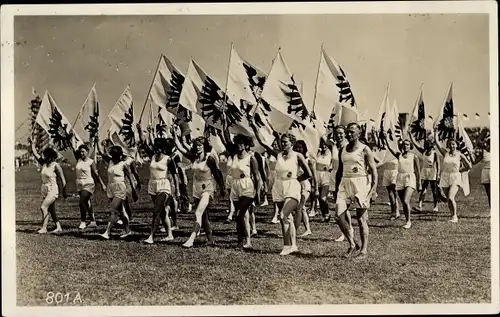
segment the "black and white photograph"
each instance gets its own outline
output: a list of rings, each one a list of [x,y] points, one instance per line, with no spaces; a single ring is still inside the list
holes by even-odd
[[[2,277],[2,316],[150,316],[364,314],[499,313],[498,116],[498,40],[497,3],[493,1],[454,2],[243,3],[167,4],[6,5],[1,7]]]

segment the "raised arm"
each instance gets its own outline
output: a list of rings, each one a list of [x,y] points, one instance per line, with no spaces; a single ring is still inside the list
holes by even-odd
[[[56,175],[60,178],[62,187],[63,196],[65,199],[68,195],[67,196],[66,180],[62,169],[58,162],[55,165],[55,171]]]
[[[99,174],[97,168],[96,164],[94,161],[91,166],[91,170],[92,176],[93,178],[98,180],[104,192],[106,189],[106,187],[103,180]]]
[[[248,120],[249,122],[249,124],[252,129],[257,140],[262,147],[264,147],[267,152],[272,155],[276,157],[278,153],[271,147],[264,143],[260,136],[260,135],[257,128],[254,123],[253,120]]]
[[[225,186],[222,173],[215,160],[212,156],[209,156],[207,160],[207,165],[211,170],[213,177],[214,175],[215,180],[221,191],[221,196],[225,196]]]
[[[192,152],[186,149],[182,143],[179,138],[180,134],[180,130],[179,127],[174,125],[172,128],[172,132],[174,143],[176,147],[181,154],[187,158],[192,161],[194,161],[196,157],[195,156]]]
[[[38,162],[38,163],[42,165],[43,163],[42,157],[39,154],[36,148],[36,140],[32,140],[31,143],[31,147],[32,153],[35,158]]]
[[[136,124],[137,129],[139,138],[139,143],[141,147],[145,150],[146,154],[149,158],[152,158],[154,154],[154,153],[153,149],[148,145],[153,143],[149,143],[144,140],[143,132],[141,127],[141,123],[140,122]],[[149,137],[149,132],[148,135]]]
[[[410,140],[414,147],[422,154],[424,154],[425,150],[422,146],[421,148],[414,139],[412,133],[408,133],[409,135]]]
[[[445,156],[447,152],[444,148],[442,148],[438,141],[437,129],[435,132],[434,138],[436,147],[443,157],[444,156]]]
[[[107,162],[110,162],[111,158],[107,152],[105,150],[103,146],[99,140],[98,138],[96,144],[97,145],[97,149],[102,158]],[[104,142],[106,141],[101,141]]]
[[[383,140],[385,143],[388,149],[394,157],[399,158],[400,153],[399,151],[395,151],[391,146],[389,142],[385,132],[382,133]],[[372,152],[372,156],[373,158],[373,154]]]

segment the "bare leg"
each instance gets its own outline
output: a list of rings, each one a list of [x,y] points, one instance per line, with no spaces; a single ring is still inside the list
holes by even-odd
[[[201,198],[198,201],[195,212],[195,222],[193,226],[192,232],[189,238],[183,245],[183,247],[188,247],[186,248],[192,247],[197,234],[199,232],[202,225],[202,217],[205,212],[210,200],[210,195],[207,193],[203,193]],[[209,232],[206,232],[208,237]],[[209,223],[207,227],[210,227]]]
[[[297,208],[298,201],[292,198],[286,198],[282,206],[281,211],[281,218],[282,228],[283,234],[284,248],[281,254],[285,255],[289,254],[297,249],[296,242],[296,233],[295,226],[293,220],[293,211]]]

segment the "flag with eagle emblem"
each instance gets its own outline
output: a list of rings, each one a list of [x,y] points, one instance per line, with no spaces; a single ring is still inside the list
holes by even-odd
[[[385,93],[372,129],[372,135],[374,139],[375,147],[377,152],[378,153],[374,154],[378,161],[385,160],[387,150],[386,145],[383,138],[383,132],[387,133],[388,128],[389,128],[392,121],[395,121],[391,118],[387,118],[392,115],[389,99],[389,86],[387,86]]]
[[[472,162],[474,159],[473,154],[474,156],[474,146],[463,125],[462,119],[460,114],[458,114],[456,122],[457,128],[456,127],[455,139],[457,143],[457,149],[466,157]],[[462,189],[466,197],[470,194],[470,187],[468,175],[468,171],[462,173]]]
[[[225,97],[225,93],[221,90],[220,86],[210,77],[206,73],[194,60],[191,60],[188,69],[185,82],[180,97],[180,104],[185,107],[193,113],[200,115],[207,123],[217,129],[222,130],[222,122],[224,114],[230,124],[230,128],[235,128],[241,125],[242,120],[245,116],[235,104],[229,99]]]
[[[138,137],[136,130],[134,119],[134,114],[132,94],[129,86],[127,86],[110,112],[107,117],[109,127],[107,130],[108,135],[112,136],[111,140],[117,145],[121,146],[124,151],[128,155],[136,150],[137,146]]]
[[[84,142],[88,144],[91,151],[95,150],[94,144],[95,146],[98,137],[99,129],[99,106],[95,84],[94,84],[84,102],[79,112],[75,121],[74,128],[77,133],[83,138]],[[94,151],[94,155],[97,153]]]
[[[412,136],[413,141],[420,147],[423,147],[429,133],[429,129],[427,117],[425,109],[425,106],[423,98],[423,90],[421,87],[419,94],[412,112],[412,116],[410,120],[409,132]]]
[[[294,122],[299,124],[307,117],[309,113],[302,100],[300,93],[293,77],[283,59],[279,50],[274,60],[268,77],[266,80],[261,96],[261,101],[262,107],[259,107],[266,116],[263,118],[256,117],[256,120],[261,119],[267,120],[274,130],[280,133],[284,133],[288,131]]]
[[[155,74],[152,82],[151,89],[148,95],[152,103],[153,108],[158,107],[165,108],[165,110],[175,115],[178,113],[179,103],[181,93],[185,79],[185,77],[173,64],[166,56],[162,54]]]
[[[38,114],[36,118],[36,123],[47,132],[50,137],[49,141],[47,145],[53,146],[56,151],[63,152],[76,150],[79,146],[83,144],[83,141],[74,130],[71,124],[60,110],[51,94],[47,91],[46,91],[43,98]]]
[[[442,109],[434,123],[434,129],[437,130],[437,137],[435,142],[440,142],[441,146],[444,147],[447,139],[455,137],[455,114],[453,102],[453,98],[452,83],[451,83],[448,90],[445,100],[443,104]]]

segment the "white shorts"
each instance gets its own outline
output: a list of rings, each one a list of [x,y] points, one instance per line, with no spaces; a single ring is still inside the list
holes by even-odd
[[[48,184],[46,185],[42,185],[41,189],[42,197],[43,197],[42,202],[42,207],[46,208],[47,209],[51,204],[55,202],[55,201],[58,197],[58,188],[59,187]]]
[[[78,193],[79,192],[84,190],[89,192],[92,194],[94,193],[95,189],[95,182],[94,184],[93,180],[78,180],[78,178],[76,183],[77,189]]]
[[[244,197],[253,198],[256,196],[256,191],[253,180],[249,177],[243,177],[245,178],[241,178],[234,180],[231,189],[230,195],[230,199],[233,201],[238,201],[240,197]]]
[[[215,187],[211,179],[210,180],[200,181],[193,181],[193,198],[200,199],[204,193],[207,193],[213,198],[215,190]]]
[[[437,178],[437,171],[435,167],[423,167],[421,171],[421,179],[424,180],[431,180],[435,181]]]
[[[301,195],[307,198],[310,196],[312,190],[311,185],[312,184],[308,181],[310,180],[305,180],[301,182],[300,181],[301,189]]]
[[[272,188],[272,194],[273,202],[284,202],[286,198],[292,198],[300,202],[301,194],[301,185],[297,179],[288,179],[284,180],[280,179],[275,179],[274,184]]]
[[[367,177],[345,178],[343,177],[339,186],[339,190],[336,203],[339,208],[337,208],[337,215],[341,214],[347,210],[347,205],[353,204],[357,204],[357,207],[362,208],[370,208],[370,199],[369,194],[371,187],[368,176]]]
[[[481,172],[481,183],[484,184],[490,184],[490,168],[483,168]]]
[[[331,173],[327,170],[325,171],[316,171],[317,178],[316,181],[318,185],[318,187],[329,186],[330,186],[331,182]]]
[[[439,187],[445,188],[449,188],[453,185],[462,186],[462,177],[460,172],[452,172],[454,173],[443,172],[441,175],[440,181],[439,183]]]
[[[122,200],[125,200],[127,195],[127,187],[124,182],[117,182],[115,183],[109,183],[107,187],[107,196],[109,199],[118,198]]]
[[[407,187],[412,187],[410,188],[416,189],[416,178],[415,173],[398,173],[397,175],[396,186],[396,190],[403,190]]]
[[[396,185],[397,177],[398,173],[397,169],[395,170],[384,170],[382,184],[385,187],[393,185]]]
[[[164,179],[154,180],[150,179],[148,183],[148,194],[153,195],[157,195],[161,193],[165,193],[169,195],[171,194],[171,184],[169,180],[168,179]]]

